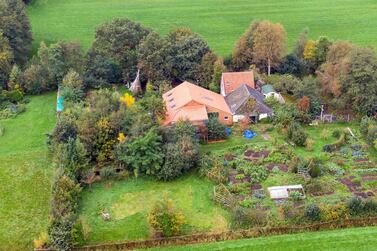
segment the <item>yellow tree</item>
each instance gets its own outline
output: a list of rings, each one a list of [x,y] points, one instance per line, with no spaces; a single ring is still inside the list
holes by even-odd
[[[309,40],[305,45],[303,55],[304,59],[308,61],[312,61],[315,60],[316,53],[317,47],[317,42],[312,40]]]
[[[348,74],[349,57],[348,56],[354,47],[354,46],[347,42],[339,41],[330,46],[326,62],[321,65],[319,69],[316,73],[321,84],[323,94],[327,95],[331,95],[338,98],[341,94],[341,82],[342,78]]]
[[[284,28],[280,23],[275,24],[269,21],[261,21],[258,26],[253,37],[253,54],[255,63],[260,64],[267,66],[268,71],[268,75],[270,75],[272,66],[277,66],[280,62],[285,53],[286,45],[286,33]]]
[[[120,98],[120,102],[126,106],[126,107],[130,107],[135,103],[135,99],[131,94],[127,93],[126,93],[121,97]]]

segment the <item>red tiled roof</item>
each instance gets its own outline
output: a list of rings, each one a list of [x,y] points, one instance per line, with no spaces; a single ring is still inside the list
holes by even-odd
[[[247,72],[231,72],[223,73],[222,76],[222,84],[224,88],[224,94],[227,95],[232,92],[238,88],[243,84],[245,84],[255,89],[255,85],[253,71],[249,71]]]
[[[180,119],[184,119],[192,121],[204,120],[208,119],[206,107],[209,106],[230,114],[232,114],[223,96],[219,94],[213,92],[194,84],[187,82],[183,82],[183,83],[162,95],[164,100],[167,112],[167,116],[164,124],[168,124],[172,122],[177,121]]]

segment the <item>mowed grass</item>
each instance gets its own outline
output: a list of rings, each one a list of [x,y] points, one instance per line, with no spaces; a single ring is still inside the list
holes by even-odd
[[[38,236],[40,232],[46,230],[47,225],[52,171],[51,162],[47,156],[46,139],[45,134],[51,131],[55,123],[55,114],[54,109],[56,96],[52,93],[46,95],[31,97],[25,112],[13,119],[0,121],[5,129],[4,135],[0,137],[0,227],[0,250],[30,250],[32,247],[32,240]]]
[[[225,0],[90,0],[35,0],[28,10],[32,25],[34,40],[34,50],[42,40],[50,43],[60,40],[79,41],[85,49],[89,48],[94,37],[95,27],[116,17],[127,17],[155,30],[162,34],[166,34],[172,29],[178,27],[188,27],[204,37],[214,51],[222,55],[229,55],[235,43],[252,21],[258,19],[266,19],[283,24],[287,31],[290,46],[291,48],[298,35],[307,26],[310,30],[310,38],[316,38],[321,35],[326,35],[333,39],[347,40],[361,45],[377,47],[377,2],[373,0],[336,0],[332,1],[324,0],[313,1],[307,0],[237,0],[231,1]]]
[[[318,232],[312,232],[296,234],[249,239],[221,242],[207,244],[191,245],[177,247],[149,249],[150,250],[173,251],[184,251],[188,250],[193,251],[211,250],[213,251],[228,250],[226,251],[235,250],[240,251],[259,250],[278,251],[282,250],[287,251],[315,251],[319,250],[350,251],[368,251],[377,250],[377,227],[368,227],[364,228],[357,228]]]
[[[111,185],[105,182],[95,184],[90,188],[86,188],[82,193],[82,200],[80,204],[80,216],[88,233],[87,244],[93,244],[105,242],[144,239],[151,237],[151,230],[148,225],[147,216],[156,201],[162,199],[165,195],[172,200],[176,208],[182,211],[186,218],[187,222],[183,229],[185,234],[196,232],[209,231],[224,231],[228,229],[228,213],[223,209],[219,207],[211,200],[211,196],[213,189],[213,184],[207,180],[199,178],[194,174],[190,174],[171,182],[161,182],[145,178],[132,179],[123,181],[110,181]],[[100,213],[103,209],[111,214],[111,220],[107,221],[103,220]]]

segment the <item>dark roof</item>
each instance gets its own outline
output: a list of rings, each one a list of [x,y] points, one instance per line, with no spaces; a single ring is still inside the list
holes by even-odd
[[[258,91],[245,84],[243,84],[238,88],[234,91],[226,96],[225,99],[231,110],[232,114],[238,114],[238,112],[242,106],[249,98],[252,98],[256,100],[258,109],[258,113],[262,114],[265,113],[270,114],[272,113],[272,109],[267,106],[264,102],[264,95]]]

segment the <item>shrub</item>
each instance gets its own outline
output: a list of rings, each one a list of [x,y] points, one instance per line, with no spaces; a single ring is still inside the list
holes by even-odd
[[[290,196],[290,198],[294,201],[298,201],[302,200],[302,194],[298,191],[295,191],[291,192],[289,196]]]
[[[100,177],[103,179],[107,180],[113,178],[116,174],[116,173],[113,167],[105,167],[100,170]]]
[[[157,178],[167,181],[178,177],[189,170],[194,167],[197,162],[199,153],[198,146],[197,142],[193,140],[193,138],[188,136],[184,136],[179,138],[178,142],[174,143],[169,143],[164,146],[165,154],[165,159],[164,163],[162,167],[157,174]]]
[[[49,237],[47,233],[46,232],[42,232],[39,236],[38,238],[33,241],[34,247],[34,248],[38,249],[47,248],[48,243],[49,241]]]
[[[305,212],[305,217],[310,220],[313,221],[319,221],[320,219],[321,210],[317,204],[310,204],[310,205],[306,207]]]
[[[246,229],[257,226],[262,226],[266,225],[267,221],[267,216],[265,212],[260,210],[244,208],[240,206],[236,206],[231,212],[232,221],[235,227],[240,228],[244,228]]]
[[[350,214],[355,216],[358,215],[362,214],[364,210],[364,203],[362,199],[358,197],[352,197],[354,198],[350,199],[347,205]]]
[[[325,128],[325,130],[324,128],[320,136],[322,138],[320,139],[327,140],[328,140],[330,136],[330,132],[329,129]]]
[[[306,150],[309,151],[313,151],[313,145],[315,141],[313,139],[307,138],[306,143],[305,141]]]
[[[325,221],[330,221],[334,220],[347,219],[349,215],[348,216],[348,211],[346,206],[344,204],[330,205],[326,205],[322,204],[320,207],[321,213],[321,219]]]
[[[297,146],[304,146],[307,139],[307,135],[306,134],[298,124],[294,123],[292,123],[288,128],[288,132],[287,130],[288,135],[288,139],[292,140]]]
[[[148,221],[152,228],[158,231],[162,231],[162,234],[167,237],[181,234],[182,227],[185,222],[185,218],[183,214],[175,209],[171,200],[164,198],[163,200],[157,201],[148,216]]]
[[[239,205],[246,208],[250,208],[251,207],[253,203],[251,199],[245,199],[241,201],[240,200]]]
[[[310,176],[313,178],[319,177],[321,174],[321,167],[318,165],[314,164],[309,171]]]
[[[71,231],[72,231],[73,223],[71,219],[67,218],[60,219],[54,218],[50,224],[49,229],[49,235],[51,247],[59,251],[67,251],[72,250],[73,245],[73,241]]]
[[[81,220],[77,220],[73,226],[72,231],[72,235],[73,243],[76,245],[82,245],[84,244],[86,239],[85,236],[82,222]]]
[[[208,133],[208,139],[211,140],[217,140],[224,139],[227,137],[226,132],[226,126],[220,123],[217,118],[213,117],[211,119],[210,117],[208,124],[207,123]]]
[[[340,129],[336,129],[332,132],[332,136],[336,138],[339,138],[340,137],[342,132],[341,131]]]

